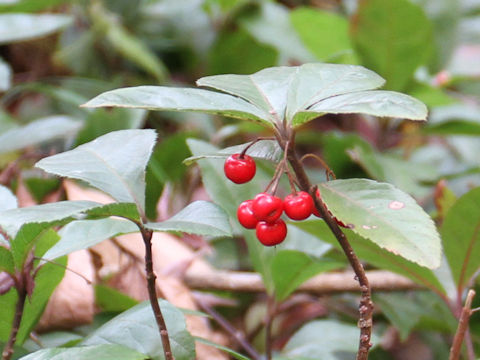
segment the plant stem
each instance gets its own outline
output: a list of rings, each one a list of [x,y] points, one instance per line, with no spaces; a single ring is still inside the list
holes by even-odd
[[[370,342],[372,329],[372,325],[373,303],[371,299],[371,288],[364,269],[345,235],[341,230],[321,199],[316,194],[317,186],[312,186],[308,177],[295,151],[295,146],[294,139],[295,133],[291,130],[287,129],[280,132],[280,137],[277,137],[280,145],[287,154],[288,160],[298,180],[301,190],[308,192],[314,200],[316,207],[338,241],[354,271],[361,288],[361,298],[359,306],[359,311],[360,315],[358,325],[361,331],[360,335],[359,348],[357,353],[356,360],[367,360],[370,347],[372,346]],[[289,146],[286,148],[287,138]]]
[[[203,301],[196,295],[195,299],[199,306],[217,322],[229,335],[233,337],[242,348],[255,360],[260,360],[261,358],[260,354],[255,350],[245,337],[243,333],[234,328],[224,317]]]
[[[16,288],[18,294],[18,298],[16,306],[14,318],[13,320],[11,332],[8,340],[2,353],[2,360],[10,360],[14,352],[14,346],[16,339],[20,326],[25,304],[27,293],[25,288],[21,285]]]
[[[162,343],[165,360],[174,360],[173,354],[171,348],[169,337],[165,321],[160,308],[156,292],[156,287],[155,283],[156,277],[153,270],[152,243],[152,238],[153,232],[145,228],[141,225],[139,226],[145,246],[145,265],[149,298],[156,322],[159,330]]]
[[[469,320],[472,314],[472,310],[471,307],[473,299],[475,295],[475,290],[469,290],[466,300],[459,319],[459,323],[454,338],[450,352],[449,360],[458,360],[460,357],[461,349],[464,337],[468,330]]]

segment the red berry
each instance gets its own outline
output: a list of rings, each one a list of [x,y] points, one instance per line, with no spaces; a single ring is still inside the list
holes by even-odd
[[[257,226],[258,221],[253,212],[252,208],[253,200],[246,200],[240,204],[237,210],[237,218],[240,224],[244,227],[248,229],[253,229]]]
[[[252,209],[254,214],[259,221],[264,221],[272,223],[279,219],[283,211],[283,201],[278,197],[265,193],[257,194],[253,200]]]
[[[307,218],[311,215],[314,208],[314,203],[312,198],[307,192],[301,191],[296,194],[291,194],[287,196],[284,200],[284,210],[286,214],[290,219],[295,220],[302,220]]]
[[[240,154],[233,154],[227,158],[224,164],[224,172],[227,178],[233,182],[237,184],[241,184],[245,183],[249,181],[254,177],[256,170],[256,166],[255,162],[249,155],[244,155],[240,158]]]
[[[287,232],[287,228],[285,222],[281,219],[277,219],[274,223],[270,223],[263,221],[259,222],[256,227],[256,235],[258,239],[263,245],[268,246],[272,246],[280,244],[285,239]]]

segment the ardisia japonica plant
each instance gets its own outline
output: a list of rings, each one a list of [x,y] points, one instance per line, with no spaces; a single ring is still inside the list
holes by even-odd
[[[377,90],[385,81],[375,73],[360,66],[312,63],[300,66],[268,68],[251,75],[219,75],[199,79],[196,84],[213,90],[204,89],[146,86],[118,89],[101,94],[83,106],[90,107],[124,107],[154,110],[202,112],[256,122],[270,131],[273,138],[259,138],[252,143],[221,151],[204,147],[203,154],[199,143],[193,140],[188,143],[194,156],[188,161],[206,161],[220,157],[227,158],[224,164],[224,175],[236,184],[244,184],[254,178],[256,166],[253,158],[274,161],[276,170],[264,190],[251,199],[245,198],[236,203],[219,203],[231,217],[236,217],[243,227],[255,230],[258,241],[245,234],[255,269],[262,274],[269,294],[267,314],[273,314],[279,300],[283,299],[295,289],[298,279],[281,292],[277,280],[268,269],[276,258],[274,245],[288,243],[287,228],[298,228],[314,233],[327,226],[338,242],[353,269],[361,291],[358,326],[360,331],[356,360],[366,360],[372,344],[372,320],[373,306],[369,281],[347,235],[359,242],[369,241],[417,266],[433,269],[440,265],[441,253],[440,239],[432,220],[411,197],[391,185],[366,179],[335,179],[334,174],[322,160],[327,172],[326,181],[319,184],[313,184],[296,149],[296,134],[305,123],[327,114],[344,114],[359,113],[372,116],[418,120],[426,120],[427,108],[415,98],[396,92]],[[161,226],[141,223],[142,202],[136,202],[139,216],[131,218],[141,230],[147,245],[152,230],[162,230]],[[38,165],[49,172],[86,180],[80,166],[67,172],[51,167],[47,158]],[[291,193],[283,201],[277,194],[281,178],[285,173],[288,179]],[[272,359],[272,349],[269,341],[272,316],[266,316],[266,359]],[[312,214],[323,219],[287,223],[280,217],[284,211],[291,220],[304,220]],[[111,184],[100,184],[96,181],[92,184],[110,193]],[[118,201],[135,203],[131,197],[122,195]],[[209,192],[214,201],[219,190],[209,188]],[[97,162],[89,164],[94,172]],[[136,158],[130,160],[131,165],[138,163]],[[121,212],[107,215],[126,215]],[[62,153],[57,159],[65,157]],[[61,164],[71,163],[63,160]],[[331,263],[329,269],[336,267]]]

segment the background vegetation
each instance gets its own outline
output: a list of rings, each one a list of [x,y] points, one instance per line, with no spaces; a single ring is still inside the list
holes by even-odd
[[[313,0],[309,1],[189,0],[43,0],[0,1],[0,157],[1,209],[45,203],[66,199],[99,201],[103,195],[69,181],[61,181],[32,166],[40,159],[70,149],[116,130],[154,128],[159,138],[146,169],[146,214],[151,221],[165,220],[196,199],[211,199],[228,209],[232,198],[239,202],[263,189],[273,171],[266,161],[258,164],[264,177],[240,191],[224,187],[225,179],[217,172],[222,163],[211,160],[188,166],[181,163],[187,158],[246,142],[264,131],[256,125],[211,115],[156,112],[134,109],[91,109],[78,107],[100,93],[118,87],[144,85],[191,86],[202,76],[228,73],[249,74],[267,67],[318,62],[364,65],[386,79],[385,89],[403,92],[422,100],[429,108],[428,123],[422,123],[355,115],[326,115],[307,124],[296,138],[302,152],[312,152],[324,158],[338,178],[368,178],[392,184],[412,196],[434,219],[441,234],[445,256],[441,268],[432,271],[406,261],[351,235],[355,249],[373,278],[375,310],[375,336],[371,359],[446,359],[467,289],[479,287],[476,276],[480,267],[480,175],[480,4],[474,0]],[[183,322],[175,332],[189,344],[183,358],[193,358],[193,342],[188,332],[251,356],[218,321],[220,316],[242,331],[255,352],[263,353],[266,299],[259,276],[242,273],[254,269],[262,275],[267,288],[275,289],[281,304],[273,325],[272,345],[278,359],[351,359],[359,341],[356,327],[358,294],[354,291],[346,261],[328,238],[306,226],[289,227],[289,243],[279,250],[295,251],[298,257],[278,257],[262,271],[257,259],[248,253],[244,234],[234,225],[234,237],[163,236],[156,252],[161,294],[175,306],[209,311],[216,320],[207,325],[204,317],[187,313],[188,333]],[[119,327],[100,327],[144,298],[141,252],[132,239],[118,238],[71,257],[67,266],[83,274],[94,285],[67,271],[62,285],[51,295],[64,275],[63,267],[50,263],[43,266],[35,285],[43,291],[34,294],[12,358],[19,358],[40,349],[79,344],[97,346],[94,338],[111,336],[111,343],[125,344]],[[0,343],[6,343],[10,334],[14,290],[5,273],[0,273],[0,305],[7,310],[0,314]],[[162,358],[158,349],[133,347],[131,354],[123,348],[106,349],[127,359]],[[470,348],[464,350],[464,358],[472,360],[472,352],[480,353],[480,328],[477,315],[472,315]],[[313,275],[333,269],[325,263],[339,264],[331,278],[291,295],[298,286]],[[308,160],[309,174],[321,183],[326,178],[318,162]],[[222,359],[222,353],[197,346],[197,358]],[[150,314],[142,306],[133,308],[138,323]],[[184,319],[176,307],[166,304],[168,317]],[[232,289],[222,285],[215,274],[233,280]],[[56,301],[38,322],[50,297]],[[157,343],[157,333],[143,339],[146,344]],[[295,265],[303,272],[290,274]],[[186,270],[193,262],[197,267],[195,271]],[[89,348],[98,358],[100,349]],[[321,286],[330,280],[337,286]],[[394,278],[390,272],[409,278]],[[38,325],[39,332],[27,333]]]

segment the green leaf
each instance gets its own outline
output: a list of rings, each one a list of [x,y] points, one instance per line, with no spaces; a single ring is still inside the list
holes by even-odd
[[[100,108],[93,111],[86,109],[82,110],[88,110],[88,116],[84,121],[84,126],[79,132],[76,139],[76,146],[83,144],[93,140],[98,137],[113,131],[128,129],[138,129],[143,127],[147,113],[147,111],[142,109],[124,109],[120,108],[110,109],[104,109]],[[85,99],[78,104],[80,104],[86,101]]]
[[[364,90],[368,90],[375,89],[383,85],[385,81],[379,76],[373,72],[363,67],[352,65],[328,64],[314,63],[312,64],[305,64],[297,68],[297,70],[288,90],[288,102],[286,114],[287,120],[296,126],[317,116],[316,114],[302,114],[306,109],[310,110],[311,107],[326,102],[335,100],[339,95],[358,92]],[[304,116],[308,116],[307,120]]]
[[[228,217],[224,210],[217,205],[206,201],[195,201],[175,215],[164,222],[146,223],[145,227],[152,230],[170,232],[183,232],[193,234],[215,236],[231,236],[232,232]]]
[[[319,273],[324,272],[338,268],[343,267],[344,263],[334,261],[326,259],[314,259],[303,252],[291,250],[282,250],[277,253],[272,262],[272,277],[274,282],[276,299],[280,302],[286,299],[297,287],[310,278]]]
[[[224,29],[219,34],[214,44],[210,47],[206,73],[209,74],[226,74],[230,73],[243,74],[249,74],[268,67],[274,66],[277,62],[278,53],[270,46],[258,43],[246,30],[239,28],[233,29]],[[237,55],[242,53],[242,57]]]
[[[444,294],[445,290],[433,271],[383,249],[374,243],[365,239],[354,233],[351,230],[343,229],[352,247],[359,258],[379,268],[391,271],[407,277],[413,281],[421,285],[429,288],[440,294]],[[323,220],[307,220],[292,224],[309,233],[315,235],[321,240],[333,245],[340,250],[342,249],[326,224]]]
[[[216,92],[199,89],[152,86],[138,86],[140,87],[123,88],[105,92],[99,95],[82,106],[88,107],[115,107],[138,108],[153,110],[176,111],[188,111],[215,114],[236,118],[250,120],[258,122],[270,128],[271,126],[270,122],[265,119],[265,114],[254,106],[240,99]]]
[[[114,344],[102,344],[100,345],[96,345],[79,347],[65,348],[57,348],[43,349],[30,354],[21,358],[21,360],[89,360],[93,359],[100,360],[143,360],[149,357],[125,346]]]
[[[78,250],[89,248],[97,244],[106,239],[124,234],[131,233],[139,231],[138,227],[132,222],[118,219],[107,218],[96,220],[84,220],[74,221],[66,225],[59,231],[60,239],[43,257],[48,260],[52,260]]]
[[[0,14],[0,44],[29,40],[51,34],[70,24],[72,20],[71,16],[56,14],[43,14],[37,15],[29,14],[13,14]]]
[[[145,169],[157,137],[153,130],[120,130],[102,136],[91,142],[79,146],[72,150],[45,158],[38,162],[36,166],[48,172],[58,175],[82,180],[110,195],[119,202],[134,202],[142,213],[144,209],[145,197]]]
[[[413,159],[403,159],[400,155],[376,151],[369,145],[356,146],[352,149],[347,151],[352,160],[361,166],[368,174],[373,179],[383,182],[387,182],[410,194],[418,198],[429,195],[431,191],[430,187],[422,186],[422,181],[435,181],[439,175],[437,169],[429,162],[418,163]]]
[[[418,67],[427,61],[432,49],[433,40],[432,35],[432,25],[420,7],[407,0],[392,0],[388,1],[378,0],[365,0],[360,3],[357,12],[351,22],[351,35],[358,54],[364,65],[378,73],[387,80],[387,85],[389,89],[400,91],[404,90]]]
[[[480,219],[478,215],[480,212],[480,188],[475,188],[458,199],[452,207],[448,210],[440,230],[446,257],[450,266],[454,280],[457,285],[460,293],[469,283],[471,279],[479,268],[478,258],[480,257]]]
[[[480,136],[480,123],[478,122],[459,120],[452,120],[450,121],[442,122],[435,124],[430,124],[422,129],[425,134],[438,135],[442,135],[446,136],[451,135],[477,136]]]
[[[232,74],[211,76],[202,78],[196,81],[198,86],[208,87],[223,91],[230,94],[238,96],[252,104],[257,108],[261,110],[261,117],[272,122],[281,121],[285,112],[287,91],[296,69],[295,67],[275,67],[265,69],[250,75],[236,75]]]
[[[412,330],[419,328],[427,328],[437,331],[454,332],[456,328],[457,322],[451,311],[443,300],[434,294],[429,292],[413,292],[411,293],[378,293],[373,295],[373,302],[377,305],[387,318],[399,331],[400,339],[402,342],[406,341]]]
[[[273,140],[264,140],[256,143],[249,148],[247,152],[248,155],[256,159],[262,159],[271,161],[276,163],[283,158],[283,151],[278,144],[278,142]],[[222,149],[216,152],[209,154],[204,154],[197,156],[192,156],[187,158],[183,161],[187,166],[201,159],[212,159],[216,158],[225,160],[228,156],[233,154],[242,152],[250,143],[243,144],[237,145]]]
[[[5,210],[14,209],[18,207],[17,199],[15,195],[12,193],[10,189],[2,185],[0,185],[0,212]]]
[[[278,3],[266,1],[262,1],[259,5],[259,10],[252,15],[240,19],[239,22],[241,27],[247,31],[260,42],[274,47],[279,53],[281,58],[280,63],[286,63],[290,60],[295,60],[303,63],[314,60],[313,55],[304,47],[300,39],[294,29],[290,21],[288,8]]]
[[[390,117],[407,119],[412,120],[425,120],[428,113],[427,107],[421,102],[408,95],[390,91],[375,90],[377,91],[360,91],[331,97],[321,101],[298,113],[295,116],[293,124],[296,126],[301,125],[307,116],[307,121],[313,118],[329,113],[338,114],[347,113],[359,113],[381,117]]]
[[[10,241],[12,258],[16,269],[20,271],[23,268],[29,252],[35,245],[38,242],[45,237],[52,237],[58,240],[58,235],[52,230],[47,228],[44,224],[30,223],[22,226],[16,235],[15,238]]]
[[[10,67],[8,63],[6,63],[1,57],[0,59],[0,92],[5,91],[9,89],[11,85],[12,72]]]
[[[86,345],[111,344],[120,344],[148,355],[154,360],[164,359],[162,346],[159,336],[159,332],[149,302],[144,302],[126,311],[109,321],[89,335],[81,344]],[[184,315],[176,308],[165,300],[160,300],[159,302],[163,316],[165,320],[169,336],[173,354],[176,360],[190,360],[195,358],[195,353],[194,340],[186,328]]]
[[[223,351],[224,351],[230,355],[235,359],[240,360],[251,360],[251,359],[229,348],[215,343],[206,339],[199,337],[195,337],[195,341],[201,343],[214,347]]]
[[[88,215],[90,210],[93,215],[98,216],[101,214],[104,216],[122,215],[125,207],[115,204],[105,205],[89,201],[61,201],[54,203],[50,203],[22,208],[5,210],[0,212],[0,225],[7,233],[13,237],[18,231],[22,225],[30,223],[40,224],[45,228],[56,224],[60,224],[71,221],[76,217],[80,217]],[[105,211],[105,209],[115,209],[120,208],[119,213]]]
[[[15,272],[15,268],[13,259],[12,254],[8,249],[0,245],[0,273],[4,271],[8,273],[13,275]]]
[[[0,135],[0,153],[3,153],[18,150],[30,146],[32,146],[56,139],[70,137],[76,134],[82,125],[82,122],[79,121],[67,116],[51,116],[39,119],[21,127],[14,128],[5,132]]]
[[[345,355],[345,358],[354,358],[358,348],[358,339],[360,334],[360,330],[357,326],[333,320],[316,320],[308,323],[295,333],[282,350],[282,355],[291,358],[299,358],[307,360],[319,359],[326,360],[338,360],[340,354]],[[372,339],[373,346],[377,345],[379,339],[373,334]]]
[[[3,4],[0,5],[0,12],[33,12],[45,9],[59,4],[71,2],[71,0],[44,0],[40,2],[36,0],[5,0]]]
[[[147,166],[146,179],[146,214],[149,219],[157,219],[157,207],[158,201],[162,193],[164,185],[168,182],[176,184],[181,183],[188,167],[180,165],[182,161],[191,154],[186,143],[186,138],[190,135],[182,132],[170,136],[159,144],[155,148]]]
[[[352,231],[373,242],[385,249],[428,268],[435,268],[440,266],[441,252],[441,242],[433,221],[415,201],[408,195],[388,184],[365,179],[350,179],[348,180],[335,180],[320,184],[319,187],[322,197],[328,208],[335,216],[350,227]]]
[[[111,287],[99,284],[95,284],[95,297],[96,303],[103,311],[110,312],[121,312],[125,311],[138,304],[138,301],[119,291]]]
[[[41,266],[35,277],[35,287],[31,299],[27,299],[23,315],[19,332],[17,336],[17,343],[22,344],[29,336],[31,332],[38,322],[53,292],[63,278],[67,264],[67,257],[55,260],[57,264],[46,264]],[[35,256],[40,257],[42,253],[38,248],[42,248],[49,247],[58,240],[58,236],[53,230],[49,230],[36,240],[36,244],[37,248],[35,252]]]
[[[159,59],[140,38],[133,35],[118,21],[118,17],[108,11],[102,6],[100,2],[95,2],[91,7],[90,12],[93,22],[98,28],[102,29],[107,40],[110,42],[114,49],[127,59],[138,65],[141,68],[155,77],[159,82],[163,82],[167,74],[167,70],[164,65]]]
[[[313,8],[299,6],[290,11],[290,19],[294,28],[307,48],[321,61],[349,63],[355,62],[352,45],[349,38],[348,27],[348,22],[346,18],[329,11],[324,11]]]
[[[408,94],[412,96],[425,103],[429,107],[434,107],[455,104],[457,100],[446,93],[442,88],[434,87],[426,83],[417,82],[413,82],[407,89]]]

